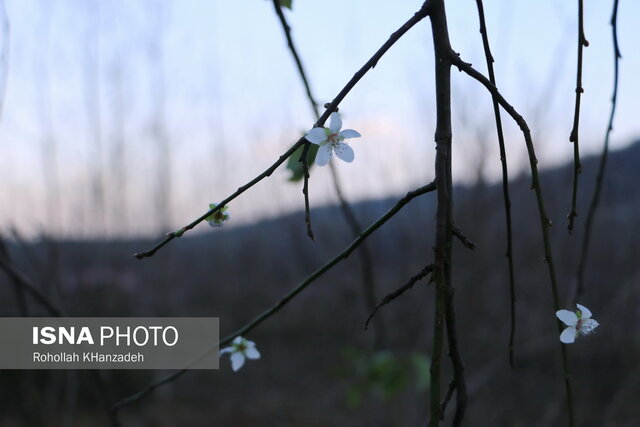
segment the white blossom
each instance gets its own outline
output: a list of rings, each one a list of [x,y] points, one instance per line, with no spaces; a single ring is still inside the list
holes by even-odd
[[[577,303],[578,310],[575,313],[568,310],[560,310],[556,312],[557,318],[563,322],[567,326],[560,336],[560,341],[566,344],[573,343],[579,334],[585,335],[585,336],[593,332],[599,325],[599,324],[596,320],[591,318],[592,314],[589,309]]]
[[[308,132],[305,137],[308,141],[320,146],[316,158],[316,165],[321,166],[328,164],[334,151],[341,160],[349,163],[354,160],[354,154],[353,150],[345,141],[345,139],[352,138],[356,138],[362,136],[357,131],[350,129],[341,130],[342,126],[342,121],[338,113],[335,112],[330,115],[330,121],[329,128],[319,127],[315,127]]]
[[[230,357],[233,371],[238,371],[244,364],[246,359],[260,359],[260,354],[256,348],[255,343],[240,336],[238,336],[232,342],[231,346],[224,348],[220,350],[220,355],[231,352]]]

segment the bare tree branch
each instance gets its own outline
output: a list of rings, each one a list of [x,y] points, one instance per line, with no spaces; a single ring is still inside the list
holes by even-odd
[[[555,310],[560,310],[560,305],[558,289],[549,233],[549,229],[552,224],[546,212],[542,190],[537,167],[537,160],[530,131],[526,122],[522,117],[505,99],[495,86],[484,76],[476,70],[470,64],[463,61],[455,51],[450,50],[449,56],[456,67],[481,83],[493,96],[518,125],[523,133],[528,153],[532,179],[532,187],[536,195],[544,247],[545,261],[548,267]],[[566,345],[561,344],[562,365],[563,369],[569,419],[569,423],[571,427],[575,426],[571,384],[570,380]],[[559,320],[555,323],[560,334],[563,329],[563,324]]]
[[[588,47],[589,44],[584,34],[584,23],[583,0],[578,0],[578,45],[577,62],[576,91],[575,104],[573,126],[571,131],[569,140],[574,143],[574,160],[573,181],[571,211],[567,216],[568,220],[568,230],[570,234],[573,230],[574,224],[574,220],[577,215],[576,207],[577,201],[578,181],[578,177],[582,169],[579,151],[579,131],[580,105],[581,95],[584,91],[582,82],[583,47]]]
[[[618,0],[614,0],[612,14],[610,22],[612,29],[612,35],[614,59],[614,72],[613,91],[611,99],[611,109],[598,170],[594,191],[587,216],[585,227],[585,232],[581,250],[576,278],[576,289],[574,301],[579,301],[584,292],[584,273],[589,250],[594,218],[598,207],[607,163],[609,142],[616,110],[618,89],[619,71],[619,62],[621,55],[618,43],[617,24]]]
[[[299,161],[302,163],[303,175],[303,180],[304,182],[302,191],[304,196],[305,212],[305,221],[307,228],[307,233],[310,239],[315,241],[313,230],[312,231],[310,208],[308,185],[310,175],[309,174],[309,168],[308,164],[307,159],[310,144],[307,140],[304,145],[301,156]]]
[[[319,105],[312,92],[308,78],[291,34],[291,29],[282,10],[279,0],[273,0],[273,5],[284,32],[289,50],[296,64],[297,70],[305,88],[306,96],[316,119],[319,118]],[[375,279],[370,251],[367,244],[363,243],[358,253],[361,260],[362,276],[362,282],[366,304],[369,311],[373,310],[376,304]],[[362,227],[356,217],[350,205],[344,196],[337,170],[334,163],[330,161],[329,166],[335,191],[339,201],[341,210],[354,238],[361,233]],[[375,325],[375,346],[385,340],[384,324],[376,318]],[[309,218],[308,198],[305,190],[307,186],[308,168],[303,162],[303,169],[305,180],[303,191],[305,195],[305,216]],[[305,162],[306,158],[304,153],[299,161]],[[307,219],[308,231],[310,228],[310,219]]]
[[[408,193],[401,199],[388,211],[359,235],[350,245],[320,268],[311,274],[275,304],[241,328],[219,341],[217,347],[229,344],[235,337],[246,334],[283,308],[286,304],[314,281],[332,268],[341,261],[345,259],[375,231],[384,224],[414,198],[436,189],[436,184],[433,182],[418,189]],[[186,373],[188,369],[180,369],[150,384],[141,390],[115,403],[112,407],[112,412],[116,413],[121,409],[140,400],[162,385],[169,383]]]
[[[413,17],[403,24],[398,30],[391,34],[389,38],[376,52],[354,75],[327,107],[325,111],[312,127],[322,127],[332,112],[337,111],[338,106],[346,96],[368,71],[374,68],[387,51],[408,31],[416,24],[427,16],[431,7],[431,0],[426,0],[420,10],[415,13]],[[166,238],[150,250],[133,254],[136,258],[140,259],[152,256],[161,248],[174,239],[181,236],[227,204],[252,187],[263,179],[269,176],[285,161],[307,140],[303,137],[298,140],[295,144],[275,161],[269,168],[241,187],[231,195],[226,198],[214,208],[209,210],[198,218],[177,231],[167,233]]]
[[[508,265],[510,300],[510,322],[509,349],[509,361],[511,366],[514,367],[514,349],[516,318],[515,307],[516,300],[515,291],[515,278],[512,249],[512,231],[511,204],[509,190],[509,182],[507,161],[503,130],[499,104],[494,95],[492,93],[492,100],[499,146],[502,171],[502,184],[505,213],[507,240],[506,256]],[[484,52],[490,81],[495,86],[497,86],[493,64],[494,62],[489,43],[488,34],[485,22],[484,9],[482,0],[476,0],[480,25],[480,32],[482,36]]]
[[[388,304],[400,296],[405,292],[412,288],[415,283],[424,278],[427,274],[431,273],[433,269],[433,265],[429,264],[422,269],[419,273],[409,279],[409,281],[396,290],[392,292],[385,296],[383,300],[375,306],[373,310],[367,319],[365,323],[365,330],[368,329],[368,325],[375,315],[379,309]]]
[[[452,232],[454,236],[458,238],[458,239],[462,244],[464,246],[468,249],[470,250],[474,250],[476,248],[476,244],[472,241],[464,234],[460,228],[454,225],[452,228]]]

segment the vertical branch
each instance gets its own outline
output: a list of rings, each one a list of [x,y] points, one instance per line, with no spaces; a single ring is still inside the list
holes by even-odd
[[[579,152],[579,129],[580,107],[581,94],[585,91],[582,86],[582,75],[583,47],[588,47],[589,44],[584,34],[583,0],[578,0],[578,44],[577,67],[575,107],[574,116],[573,127],[571,131],[569,140],[574,143],[574,160],[573,181],[571,210],[567,217],[569,222],[568,227],[569,233],[573,232],[574,220],[577,215],[576,208],[577,199],[578,177],[581,171],[581,164]]]
[[[451,282],[453,226],[452,216],[453,204],[451,163],[452,145],[451,108],[451,91],[450,72],[452,63],[449,54],[450,48],[444,0],[435,0],[430,15],[435,55],[435,67],[437,116],[435,133],[436,151],[435,165],[437,188],[436,237],[434,268],[434,275],[436,286],[435,313],[431,371],[431,408],[430,425],[433,427],[438,425],[440,417],[440,384],[444,329],[446,323],[450,354],[454,367],[454,379],[457,392],[456,409],[453,424],[455,426],[461,425],[465,410],[466,400],[466,388],[464,380],[462,363],[457,343],[453,302],[453,290]]]
[[[316,120],[320,118],[319,105],[314,96],[307,75],[291,34],[291,28],[287,21],[281,6],[279,0],[273,0],[274,9],[279,20],[287,41],[287,45],[296,65],[301,80],[305,89],[306,96]],[[365,301],[369,312],[375,308],[377,299],[375,289],[375,280],[371,255],[367,245],[363,243],[359,253],[362,269],[362,279]],[[338,174],[334,163],[330,162],[329,166],[335,191],[339,201],[341,210],[354,238],[361,233],[362,227],[358,221],[350,205],[344,196]],[[308,142],[301,157],[304,176],[303,192],[305,196],[305,218],[309,235],[313,240],[313,233],[311,229],[308,199],[308,171],[307,158]],[[384,325],[377,317],[374,321],[376,337],[375,341],[379,344],[384,341],[385,334],[383,329]]]
[[[509,279],[510,301],[510,322],[509,347],[509,361],[511,366],[514,367],[514,351],[515,329],[516,325],[515,318],[515,305],[516,301],[515,292],[515,278],[512,251],[512,231],[511,208],[509,189],[509,182],[507,162],[504,138],[501,117],[499,105],[495,95],[492,94],[493,106],[500,153],[500,159],[502,167],[502,182],[507,238],[507,243],[506,256],[508,263]],[[482,36],[483,46],[488,70],[489,78],[492,84],[497,87],[493,65],[494,59],[491,53],[486,26],[482,0],[476,0],[480,24],[480,32]]]
[[[503,109],[510,115],[520,128],[523,134],[528,152],[531,174],[531,186],[535,193],[538,208],[545,258],[548,269],[555,311],[560,309],[558,288],[549,232],[552,223],[547,215],[537,165],[537,160],[530,130],[526,122],[522,117],[504,98],[497,89],[488,79],[459,57],[454,51],[450,51],[450,57],[454,65],[484,85],[491,94],[495,96]],[[572,390],[569,372],[567,348],[566,344],[560,344],[562,364],[566,394],[566,400],[570,427],[575,425],[573,406]],[[556,319],[556,326],[560,334],[564,328],[563,323]]]
[[[608,155],[609,142],[616,110],[618,88],[619,70],[619,61],[621,55],[618,43],[617,30],[617,22],[618,0],[614,0],[613,5],[613,9],[610,24],[612,28],[612,36],[614,56],[614,74],[613,91],[611,101],[611,110],[598,170],[594,192],[590,205],[585,225],[585,231],[576,278],[576,290],[574,300],[579,300],[584,292],[584,273],[589,250],[593,224],[600,197]]]

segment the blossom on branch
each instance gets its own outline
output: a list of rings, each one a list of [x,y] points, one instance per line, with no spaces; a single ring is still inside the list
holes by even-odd
[[[308,132],[305,137],[308,141],[319,146],[319,148],[316,159],[316,165],[321,166],[327,165],[330,160],[334,151],[339,159],[349,163],[354,160],[354,154],[353,150],[345,141],[345,139],[352,138],[356,138],[362,136],[357,131],[350,129],[341,130],[342,126],[342,121],[338,113],[335,112],[330,115],[330,123],[329,128],[319,127],[315,127]]]
[[[233,371],[238,371],[244,364],[246,359],[260,359],[260,354],[256,348],[255,343],[240,336],[237,336],[233,341],[231,346],[224,348],[220,350],[220,355],[227,353],[231,353],[230,358]]]
[[[589,309],[577,303],[578,310],[575,313],[567,310],[560,310],[556,312],[556,317],[568,326],[561,334],[560,337],[561,342],[566,344],[573,343],[577,337],[579,333],[586,336],[594,331],[600,324],[595,319],[591,319],[592,314]]]
[[[208,216],[206,219],[210,226],[215,227],[221,227],[224,221],[230,220],[230,214],[225,212],[228,210],[228,206],[224,205],[222,208]],[[217,204],[213,203],[208,205],[210,210],[216,208]]]

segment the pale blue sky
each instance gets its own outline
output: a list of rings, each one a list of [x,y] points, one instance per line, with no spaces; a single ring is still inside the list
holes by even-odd
[[[0,227],[16,225],[26,232],[55,231],[68,235],[113,234],[156,234],[160,232],[152,211],[157,163],[153,129],[154,117],[160,117],[171,148],[171,224],[177,227],[200,215],[208,203],[221,199],[263,169],[313,124],[313,119],[270,1],[140,0],[132,1],[6,0],[10,30],[9,76],[0,131],[0,174],[5,190],[0,197]],[[354,200],[403,192],[433,177],[433,63],[429,24],[427,19],[405,35],[340,105],[346,127],[357,129],[364,137],[351,143],[356,153],[355,163],[339,165],[347,193]],[[573,114],[576,50],[576,2],[552,0],[527,2],[494,0],[484,1],[498,82],[505,96],[530,123],[543,169],[570,160],[573,148],[568,140]],[[353,74],[391,34],[418,9],[423,1],[294,1],[294,11],[287,14],[317,97],[323,102],[330,101]],[[590,44],[585,53],[581,140],[584,154],[600,151],[610,106],[612,58],[609,18],[612,1],[586,1],[585,31]],[[476,177],[477,159],[486,155],[485,177],[494,180],[499,170],[490,99],[479,85],[454,70],[454,179],[465,183]],[[640,20],[640,3],[621,0],[619,21],[620,43],[623,54],[618,112],[611,146],[618,149],[640,135],[637,98],[640,94],[637,24]],[[286,183],[286,173],[282,172],[233,206],[233,220],[238,223],[303,207],[299,187]],[[464,58],[485,73],[474,0],[447,2],[452,44]],[[507,120],[508,143],[514,177],[526,162],[524,145],[516,127]],[[326,204],[334,200],[326,169],[317,169],[311,182],[312,204]],[[105,185],[106,213],[97,215],[90,194],[97,169]],[[126,189],[114,181],[113,157],[119,139],[123,144]],[[46,172],[55,174],[59,198],[46,202],[51,187],[42,183]],[[55,147],[53,156],[41,150],[46,145]],[[45,211],[53,204],[56,215]]]

